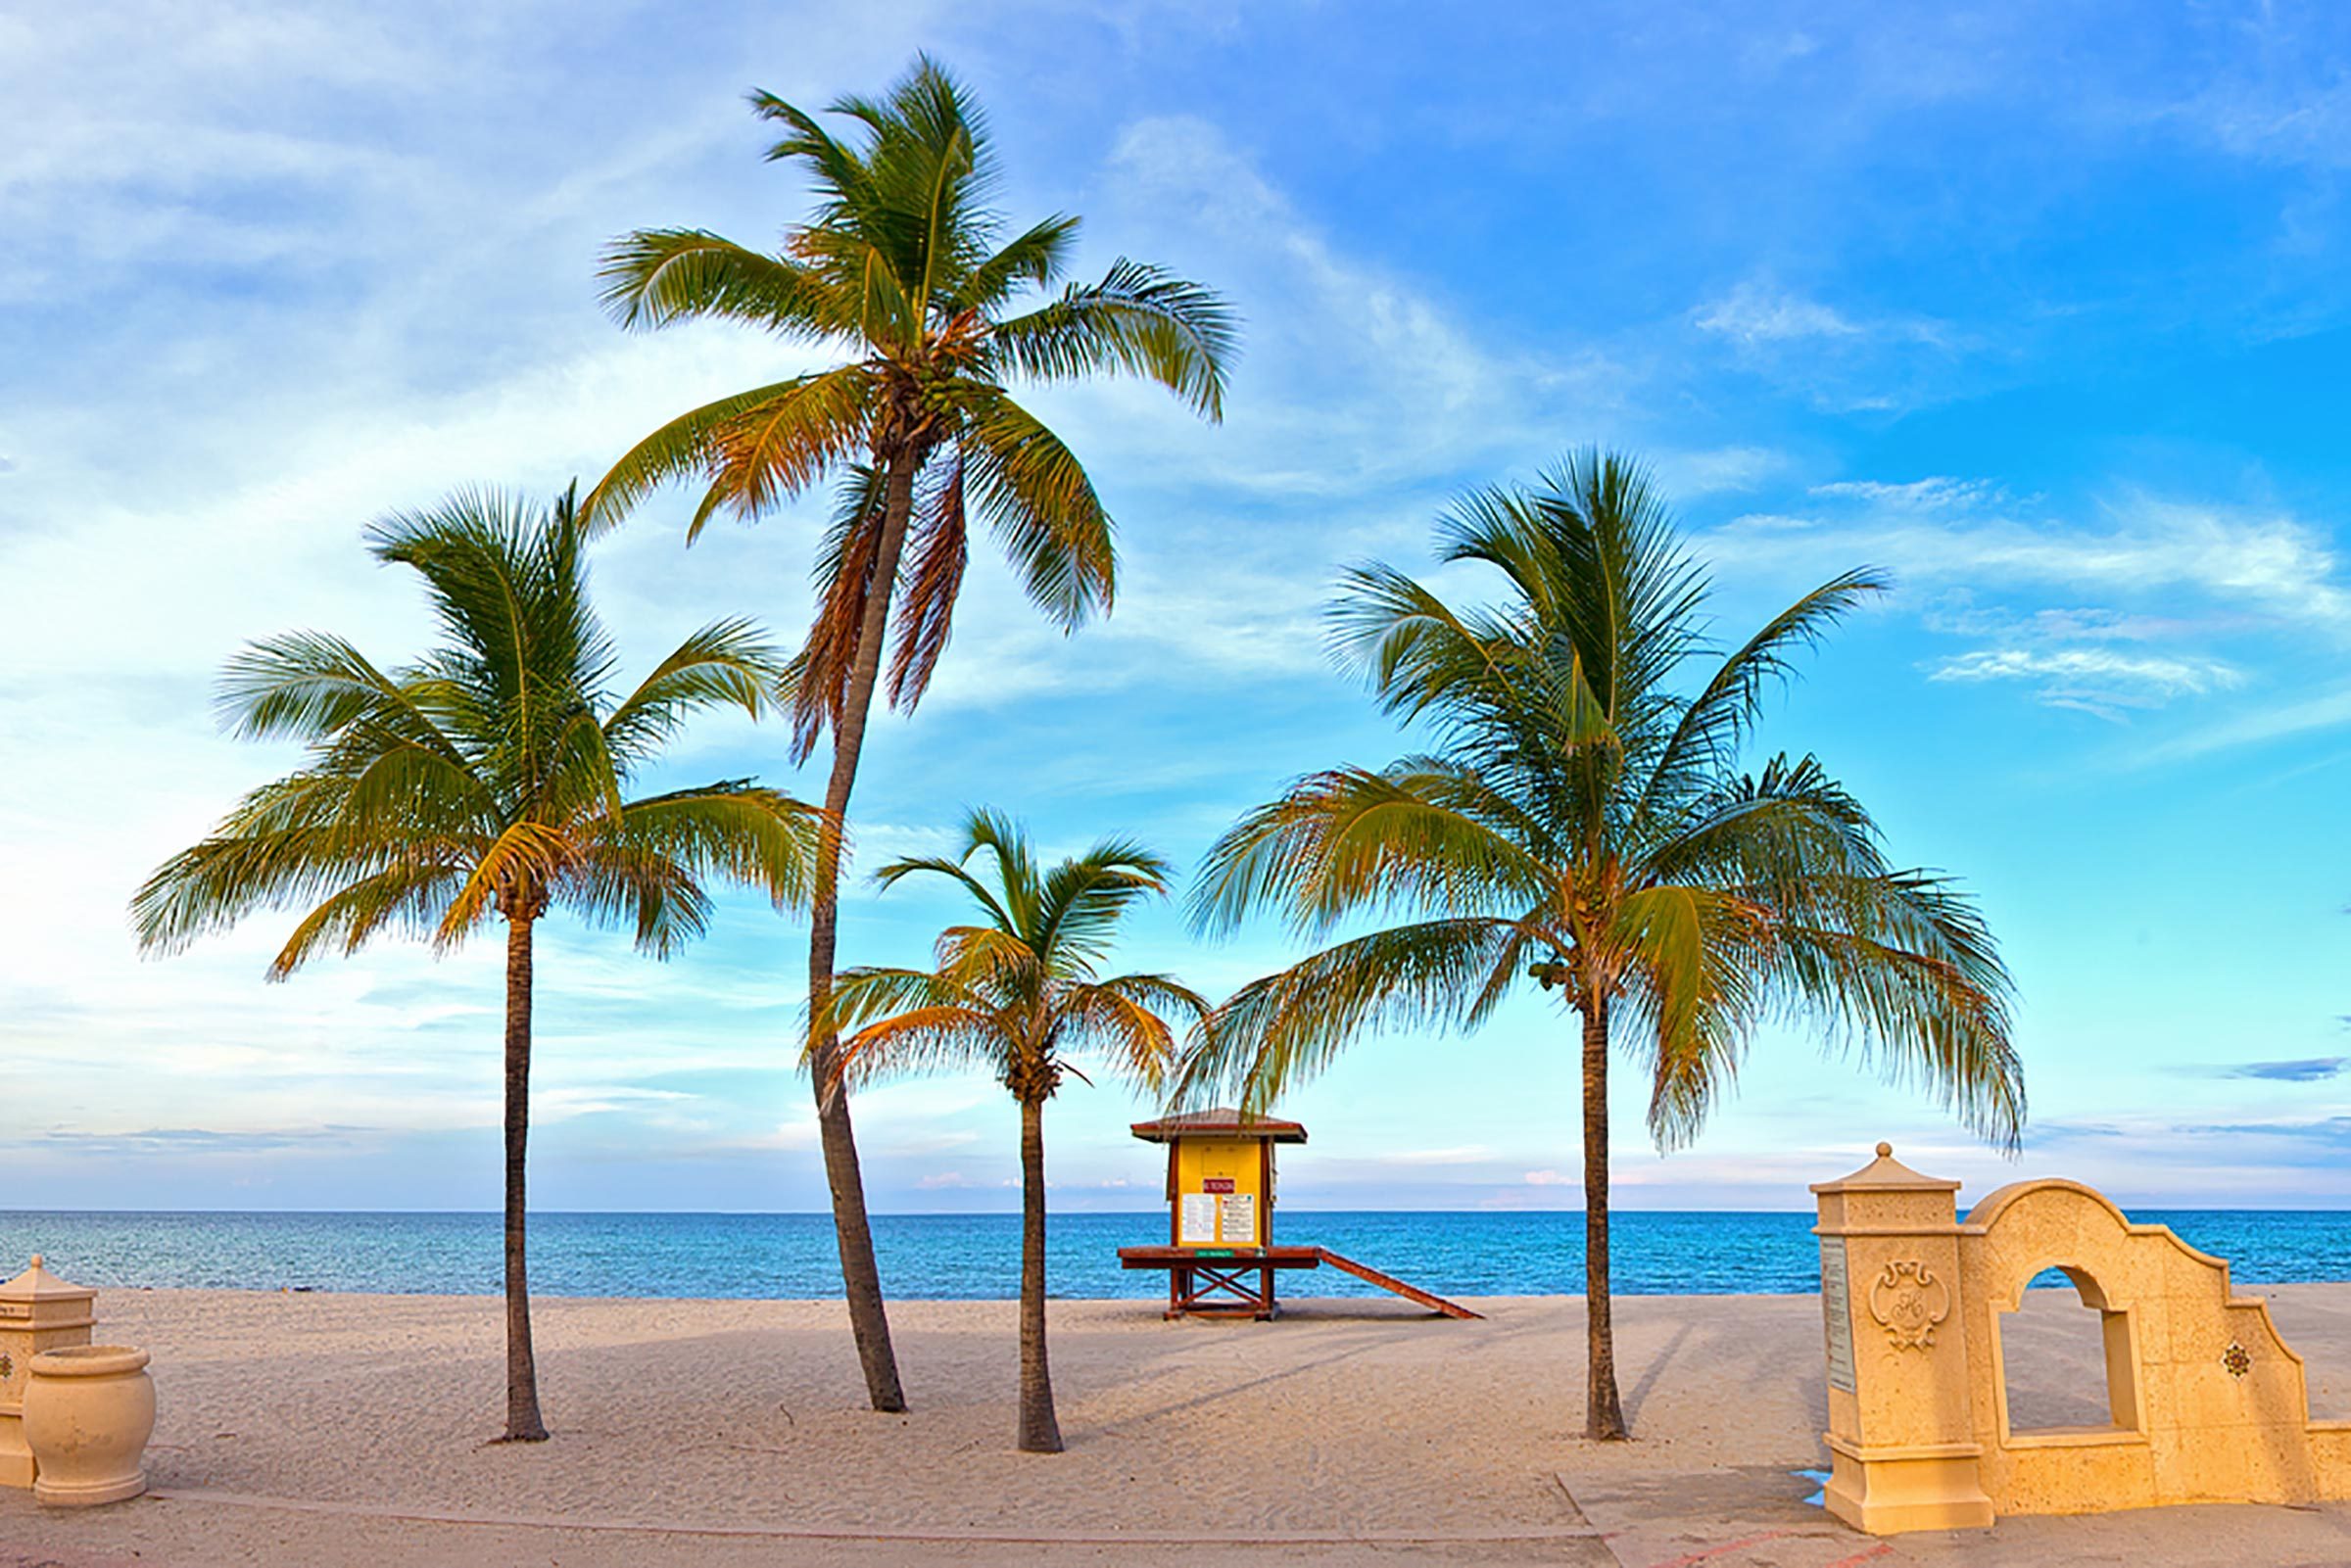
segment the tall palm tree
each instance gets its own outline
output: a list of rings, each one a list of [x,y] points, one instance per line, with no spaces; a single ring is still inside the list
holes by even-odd
[[[687,478],[704,487],[688,540],[722,508],[748,520],[831,478],[839,499],[815,567],[818,608],[797,663],[792,757],[803,761],[829,729],[834,748],[825,805],[834,823],[845,822],[886,641],[894,636],[888,682],[891,706],[910,713],[924,693],[946,642],[968,554],[967,519],[977,512],[1043,613],[1070,631],[1112,603],[1116,565],[1111,520],[1078,457],[1005,388],[1009,380],[1048,383],[1122,371],[1162,383],[1211,421],[1220,418],[1236,324],[1215,294],[1145,263],[1118,259],[1100,280],[1045,294],[1072,262],[1080,219],[1055,214],[1009,238],[992,203],[1000,179],[982,116],[960,84],[926,56],[881,98],[846,97],[830,107],[851,123],[845,139],[772,94],[752,94],[754,112],[785,128],[766,156],[800,168],[816,193],[815,213],[771,255],[697,229],[640,230],[613,244],[603,258],[604,301],[625,326],[648,329],[702,317],[736,322],[843,356],[831,369],[789,376],[682,413],[625,453],[586,500],[598,527],[616,523],[658,485]],[[852,1322],[874,1407],[904,1409],[874,1259],[847,1099],[819,1089],[820,1130]],[[840,842],[826,840],[817,867],[809,960],[812,1018],[824,1019],[836,959]],[[820,1032],[811,1055],[820,1084],[830,1073],[836,1041]]]
[[[1868,812],[1810,756],[1738,771],[1767,689],[1883,580],[1865,570],[1843,574],[1803,596],[1728,653],[1708,643],[1702,616],[1707,586],[1641,467],[1620,455],[1582,451],[1532,489],[1495,488],[1468,496],[1438,524],[1438,558],[1498,571],[1499,599],[1464,609],[1383,564],[1349,571],[1334,610],[1334,645],[1401,722],[1428,721],[1437,745],[1377,771],[1346,766],[1309,776],[1233,826],[1210,851],[1191,907],[1201,928],[1227,929],[1254,907],[1270,904],[1310,934],[1367,916],[1400,922],[1340,942],[1236,993],[1185,1075],[1179,1099],[1236,1086],[1258,1108],[1367,1028],[1415,1022],[1476,1027],[1528,976],[1580,1016],[1589,1368],[1586,1434],[1600,1440],[1626,1436],[1614,1373],[1609,1293],[1607,1073],[1611,1044],[1632,1052],[1652,1077],[1649,1128],[1661,1150],[1689,1142],[1729,1084],[1758,1024],[1777,1016],[1814,1019],[1896,1079],[1922,1082],[1982,1135],[2013,1151],[2026,1110],[2020,1066],[2009,1037],[2009,978],[1975,906],[1943,878],[1892,865]]]
[[[703,930],[712,907],[701,883],[714,876],[766,892],[780,908],[806,900],[820,837],[818,813],[781,793],[741,779],[627,799],[623,789],[696,710],[728,706],[758,717],[779,688],[786,664],[746,621],[720,620],[693,634],[617,702],[607,689],[613,650],[588,597],[582,530],[569,495],[546,510],[490,493],[464,493],[426,512],[395,514],[370,531],[374,555],[420,573],[444,639],[416,664],[384,671],[340,637],[298,632],[252,644],[228,665],[218,701],[224,722],[244,739],[300,741],[309,749],[300,769],[246,795],[206,839],[167,861],[137,892],[131,908],[142,948],[170,952],[262,909],[308,908],[267,972],[279,981],[330,947],[350,956],[386,929],[421,935],[446,952],[495,917],[505,921],[504,1251],[507,1354],[505,1441],[544,1441],[531,1335],[525,1243],[525,1175],[536,923],[560,908],[600,926],[628,925],[641,948],[661,958]]]
[[[1048,1366],[1045,1314],[1045,1192],[1041,1114],[1067,1073],[1085,1077],[1071,1059],[1090,1054],[1155,1096],[1176,1053],[1175,1032],[1162,1014],[1180,1011],[1196,1026],[1209,1012],[1206,1001],[1166,974],[1099,975],[1119,924],[1136,902],[1168,891],[1168,863],[1128,839],[1110,839],[1043,871],[1019,827],[984,810],[969,816],[961,856],[900,859],[878,874],[884,888],[917,873],[943,877],[962,886],[978,908],[978,923],[947,927],[936,940],[933,971],[866,967],[842,973],[831,997],[825,1029],[848,1031],[825,1069],[824,1090],[908,1072],[985,1070],[1000,1079],[1020,1105],[1023,1198],[1018,1447],[1027,1452],[1062,1450]],[[984,850],[984,876],[968,867]]]

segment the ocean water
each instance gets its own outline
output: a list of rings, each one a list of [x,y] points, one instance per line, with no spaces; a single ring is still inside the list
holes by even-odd
[[[187,1287],[490,1295],[501,1289],[502,1222],[493,1213],[107,1212],[0,1212],[0,1278],[36,1251],[68,1280],[102,1288]],[[531,1280],[535,1294],[581,1297],[817,1299],[840,1291],[829,1214],[547,1213],[531,1216]],[[1353,1212],[1282,1210],[1275,1230],[1282,1243],[1320,1245],[1442,1295],[1579,1294],[1583,1285],[1581,1212]],[[1817,1250],[1809,1213],[1619,1212],[1612,1221],[1614,1290],[1621,1294],[1808,1293],[1817,1290]],[[874,1228],[887,1292],[910,1299],[1009,1298],[1018,1293],[1018,1215],[875,1215]],[[2230,1260],[2238,1284],[2351,1280],[2351,1211],[2148,1211],[2131,1217],[2169,1224],[2190,1245]],[[1059,1298],[1151,1297],[1166,1292],[1165,1273],[1123,1271],[1117,1248],[1167,1242],[1166,1211],[1052,1215],[1048,1228],[1048,1289]],[[1376,1295],[1375,1289],[1333,1269],[1285,1278],[1285,1295]]]

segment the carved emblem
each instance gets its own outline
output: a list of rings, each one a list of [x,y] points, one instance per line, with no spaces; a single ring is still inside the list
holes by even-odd
[[[2233,1378],[2242,1379],[2250,1372],[2252,1361],[2249,1352],[2238,1342],[2232,1340],[2226,1348],[2221,1356],[2222,1365]]]
[[[1935,1344],[1934,1329],[1949,1315],[1951,1298],[1948,1286],[1920,1261],[1898,1260],[1888,1263],[1869,1289],[1871,1316],[1886,1329],[1890,1343],[1897,1349],[1927,1349]]]
[[[4,1352],[0,1352],[0,1381],[5,1381],[13,1377],[14,1365],[12,1356]]]

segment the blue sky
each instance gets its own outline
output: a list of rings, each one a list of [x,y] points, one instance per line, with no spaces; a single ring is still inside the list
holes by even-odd
[[[963,74],[993,115],[1013,215],[1085,214],[1084,271],[1130,253],[1215,284],[1247,317],[1247,346],[1222,428],[1140,387],[1061,388],[1033,399],[1089,461],[1126,544],[1116,616],[1069,641],[1042,625],[992,562],[974,571],[946,667],[921,715],[878,726],[855,806],[865,863],[941,843],[968,803],[1014,810],[1056,851],[1130,831],[1188,865],[1231,816],[1312,767],[1385,760],[1405,744],[1320,655],[1319,607],[1347,560],[1418,561],[1446,498],[1599,441],[1646,453],[1712,567],[1726,636],[1845,566],[1885,566],[1901,587],[1827,647],[1773,714],[1764,744],[1817,752],[1878,811],[1898,858],[1953,871],[1982,896],[2016,973],[2034,1118],[2017,1167],[1796,1030],[1759,1039],[1736,1099],[1692,1150],[1661,1161],[1643,1141],[1634,1074],[1619,1073],[1617,1199],[1627,1206],[1794,1208],[1881,1138],[1978,1192],[2019,1173],[2084,1177],[2135,1203],[2337,1206],[2351,1199],[2351,594],[2342,387],[2351,354],[2351,18],[2324,5],[1805,6],[1004,5],[0,6],[0,1182],[24,1207],[490,1208],[497,1202],[497,952],[383,949],[264,987],[277,920],[161,963],[134,957],[121,905],[142,875],[292,756],[222,738],[206,706],[214,671],[247,638],[319,626],[397,660],[428,635],[413,590],[359,546],[371,517],[480,481],[552,492],[689,403],[791,370],[801,353],[730,331],[623,335],[594,305],[595,251],[628,227],[689,223],[770,241],[802,208],[740,99],[753,85],[806,104],[881,86],[927,47]],[[577,927],[544,937],[535,1199],[548,1208],[818,1209],[824,1202],[804,1086],[789,1070],[805,927],[735,899],[705,945],[663,968]],[[1571,1026],[1532,997],[1477,1036],[1370,1040],[1287,1105],[1314,1139],[1284,1164],[1285,1199],[1328,1208],[1577,1205]],[[597,582],[627,655],[640,665],[713,614],[752,612],[790,638],[806,617],[811,505],[680,548],[684,498],[669,498],[600,549]],[[886,1211],[1012,1208],[1016,1122],[990,1083],[942,1080],[878,1090],[858,1103],[870,1190]],[[1148,1208],[1159,1178],[1120,1093],[1073,1085],[1047,1121],[1056,1205]],[[1139,924],[1125,956],[1223,992],[1297,951],[1271,927],[1203,948],[1167,913]],[[845,917],[845,960],[916,959],[951,905],[859,886]],[[792,781],[781,734],[719,723],[694,736],[667,777]]]

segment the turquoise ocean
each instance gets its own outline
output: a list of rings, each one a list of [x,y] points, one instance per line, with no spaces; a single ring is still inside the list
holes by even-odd
[[[92,1286],[492,1295],[501,1286],[501,1219],[491,1212],[0,1212],[0,1278],[36,1251],[64,1277]],[[840,1293],[829,1214],[542,1213],[529,1222],[533,1293],[575,1297],[819,1298]],[[1282,1209],[1275,1229],[1281,1243],[1323,1246],[1443,1295],[1579,1294],[1583,1269],[1581,1212],[1323,1212]],[[1613,1285],[1620,1294],[1808,1293],[1817,1289],[1817,1250],[1808,1213],[1626,1212],[1613,1216]],[[875,1215],[874,1228],[887,1292],[908,1299],[1002,1299],[1016,1294],[1020,1220],[1015,1214]],[[2237,1284],[2351,1280],[2351,1211],[2134,1211],[2132,1218],[2168,1224],[2190,1245],[2231,1261]],[[1048,1221],[1048,1289],[1058,1298],[1150,1297],[1166,1291],[1165,1274],[1123,1271],[1116,1249],[1168,1241],[1167,1211],[1055,1214]],[[1374,1289],[1332,1269],[1284,1281],[1288,1295],[1371,1295]]]

